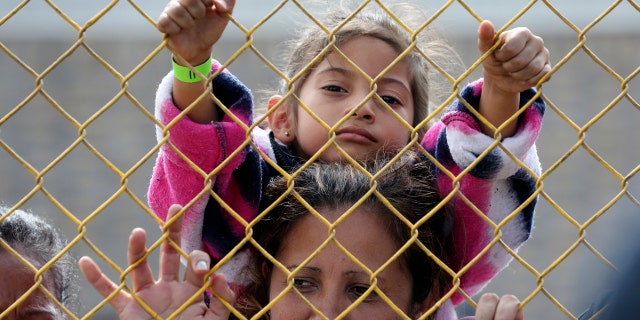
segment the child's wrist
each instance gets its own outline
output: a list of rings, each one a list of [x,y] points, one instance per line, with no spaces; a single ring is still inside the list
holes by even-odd
[[[205,79],[210,74],[212,65],[212,61],[211,57],[207,58],[203,63],[189,67],[180,65],[172,56],[172,68],[174,72],[174,77],[178,80],[182,82],[188,83],[192,83],[199,82]],[[204,78],[197,73],[199,72]],[[197,72],[193,71],[192,68],[197,71]]]

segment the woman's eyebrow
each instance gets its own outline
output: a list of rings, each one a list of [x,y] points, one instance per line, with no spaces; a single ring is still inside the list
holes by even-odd
[[[358,270],[350,270],[352,271],[347,271],[343,273],[344,276],[350,278],[362,278],[371,279],[371,275],[368,273],[364,271]],[[385,278],[379,275],[378,275],[374,278],[378,280],[376,281],[381,284],[385,283]]]
[[[298,273],[302,272],[306,272],[319,274],[323,271],[319,268],[311,266],[303,266]],[[293,272],[299,265],[295,264],[287,267],[287,269],[289,272]]]

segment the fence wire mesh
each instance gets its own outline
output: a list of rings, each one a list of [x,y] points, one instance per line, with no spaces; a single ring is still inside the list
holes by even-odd
[[[152,258],[166,236],[158,227],[164,223],[147,208],[146,193],[152,165],[161,146],[168,143],[167,128],[162,128],[165,139],[155,142],[154,126],[161,126],[153,114],[153,95],[158,82],[169,69],[170,51],[154,23],[164,4],[139,1],[106,1],[80,16],[73,1],[27,1],[5,1],[0,12],[0,61],[4,102],[0,110],[1,180],[0,201],[9,207],[7,216],[16,210],[31,210],[52,220],[70,242],[55,258],[36,267],[4,242],[1,247],[35,272],[35,284],[0,314],[3,319],[35,291],[41,290],[73,319],[112,317],[108,301],[97,296],[91,287],[81,281],[80,308],[67,308],[46,289],[42,275],[63,255],[91,255],[100,262],[111,279],[120,283],[119,290],[130,290],[130,270],[125,262],[126,236],[136,224],[148,230]],[[637,100],[639,29],[632,25],[629,30],[610,34],[600,29],[616,23],[616,13],[625,12],[640,21],[640,5],[633,0],[591,4],[592,11],[574,13],[558,1],[513,1],[504,21],[495,21],[501,31],[520,25],[525,21],[553,21],[563,27],[542,34],[552,56],[551,80],[542,84],[540,92],[548,107],[538,147],[544,170],[538,178],[536,193],[540,199],[532,237],[518,253],[509,250],[515,261],[484,290],[518,295],[526,314],[540,317],[576,319],[605,281],[593,280],[616,269],[628,252],[628,244],[635,244],[640,202],[640,185],[636,176],[640,168],[639,137],[640,104]],[[285,0],[268,4],[257,20],[232,18],[229,34],[214,50],[214,56],[255,90],[269,82],[290,81],[278,66],[278,43],[284,35],[274,23],[294,16],[312,22],[321,9],[301,1]],[[437,116],[462,87],[480,74],[474,29],[462,31],[466,36],[452,35],[453,41],[469,68],[457,73],[440,72],[448,91],[433,115]],[[452,1],[430,3],[425,25],[451,22],[448,14],[473,26],[499,9],[476,1]],[[50,38],[21,38],[13,35],[27,19]],[[147,32],[141,37],[127,38],[127,26],[119,21],[123,14]],[[491,245],[501,246],[500,230],[507,221],[487,221],[495,230],[496,237]],[[361,1],[362,6],[378,6],[391,14],[384,1]],[[578,14],[591,17],[586,24],[575,22]],[[217,171],[205,172],[193,167],[210,181]],[[346,252],[363,270],[367,268]],[[210,193],[207,183],[200,194]],[[250,135],[242,146],[252,145]],[[474,297],[467,297],[469,305],[474,306]],[[494,148],[504,148],[497,138]],[[48,28],[57,30],[55,35],[46,32]],[[448,269],[454,279],[460,275]],[[342,316],[357,306],[353,304]]]

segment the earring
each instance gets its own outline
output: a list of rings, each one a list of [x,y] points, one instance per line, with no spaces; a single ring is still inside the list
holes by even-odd
[[[291,134],[287,131],[285,131],[284,135],[287,137],[291,136],[289,135]]]

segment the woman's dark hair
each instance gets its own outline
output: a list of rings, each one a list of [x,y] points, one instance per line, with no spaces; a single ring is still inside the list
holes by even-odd
[[[404,222],[383,202],[388,201],[403,218],[416,225],[418,233],[417,240],[402,255],[399,261],[405,265],[411,274],[413,284],[412,293],[412,301],[418,303],[430,296],[437,299],[441,298],[448,284],[448,274],[416,243],[419,242],[437,257],[445,262],[446,239],[450,229],[452,217],[444,206],[441,210],[435,210],[441,199],[435,187],[435,182],[427,161],[412,154],[392,161],[388,159],[379,159],[363,162],[361,168],[348,163],[314,163],[294,177],[291,183],[293,192],[288,192],[288,181],[282,177],[272,181],[268,188],[266,198],[269,203],[277,201],[284,194],[284,198],[255,225],[253,239],[274,258],[282,246],[282,240],[299,219],[310,212],[292,193],[295,192],[316,210],[349,208],[369,193],[373,185],[378,194],[371,194],[360,205],[378,214],[386,225],[398,248],[411,240],[411,227]],[[268,289],[270,275],[273,263],[257,251],[247,271],[252,283],[239,300],[239,308],[248,316],[254,315],[269,302]],[[268,272],[264,272],[266,265]]]
[[[0,252],[7,251],[3,245],[6,244],[19,253],[28,260],[33,258],[37,268],[47,263],[66,248],[66,240],[62,238],[60,232],[43,219],[31,213],[20,210],[9,212],[9,208],[0,206],[0,238],[4,243],[0,248]],[[70,309],[75,309],[77,301],[77,290],[75,266],[75,261],[70,254],[63,254],[43,275],[48,277],[54,288],[48,288],[61,304]]]

